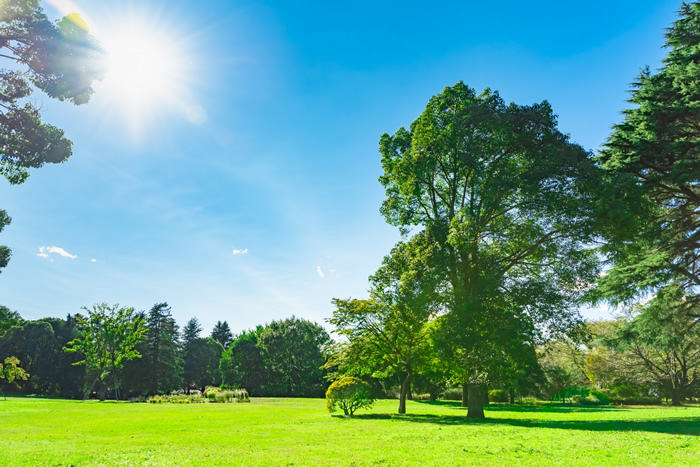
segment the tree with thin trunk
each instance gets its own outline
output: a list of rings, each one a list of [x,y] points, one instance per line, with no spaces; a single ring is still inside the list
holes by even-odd
[[[417,235],[409,241],[399,243],[384,260],[382,266],[370,279],[372,286],[370,300],[332,300],[336,308],[329,323],[335,326],[335,332],[349,340],[347,345],[335,346],[340,352],[327,363],[327,367],[338,366],[341,372],[376,375],[390,371],[396,373],[400,377],[399,414],[406,414],[406,402],[415,373],[428,357],[429,349],[427,345],[428,322],[437,315],[440,306],[438,274],[431,267],[431,250],[425,243],[425,237]]]
[[[581,321],[575,305],[598,274],[598,259],[590,247],[595,239],[597,205],[594,193],[601,188],[600,177],[590,154],[558,130],[556,118],[547,102],[526,106],[506,105],[497,93],[487,90],[480,94],[460,82],[431,98],[424,112],[408,129],[401,128],[392,136],[385,134],[379,139],[384,173],[380,178],[387,197],[380,209],[386,220],[407,235],[413,229],[421,232],[437,250],[435,269],[442,272],[446,291],[445,306],[450,317],[444,321],[454,328],[454,344],[470,364],[464,369],[476,391],[489,376],[488,360],[484,359],[502,335],[519,335],[528,330],[567,329]],[[483,399],[475,395],[468,416],[483,417]],[[519,324],[503,328],[493,325],[501,322]]]
[[[642,307],[640,312],[618,331],[616,336],[607,342],[614,348],[631,356],[630,360],[642,370],[638,374],[648,382],[660,386],[675,406],[681,405],[686,395],[700,384],[700,328],[692,317],[677,312],[677,308],[673,302],[678,297],[668,296],[662,292],[660,297]]]

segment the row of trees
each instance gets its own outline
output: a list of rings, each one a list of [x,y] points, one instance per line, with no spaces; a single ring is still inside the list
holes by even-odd
[[[382,374],[391,370],[403,375],[399,413],[405,412],[405,402],[415,373],[436,374],[462,386],[469,417],[483,417],[484,390],[490,385],[512,386],[533,365],[536,349],[552,339],[569,340],[581,345],[584,327],[577,309],[584,303],[605,301],[624,306],[643,299],[632,320],[620,329],[616,344],[643,362],[648,373],[664,373],[663,384],[677,405],[697,380],[697,371],[674,351],[693,332],[700,315],[700,129],[700,88],[697,65],[700,55],[700,4],[683,4],[678,21],[668,30],[666,46],[671,50],[659,72],[643,71],[633,89],[630,108],[598,156],[583,149],[558,130],[556,117],[547,101],[529,106],[505,103],[496,92],[487,90],[480,94],[460,82],[430,99],[423,114],[407,128],[379,139],[384,174],[379,178],[387,193],[381,211],[388,223],[399,227],[403,237],[371,280],[370,300],[337,300],[332,323],[347,340],[336,347],[334,359],[342,375]],[[668,368],[658,369],[663,352]],[[694,350],[686,355],[693,362],[698,356]]]
[[[246,388],[254,396],[292,396],[321,397],[326,389],[323,349],[330,339],[323,328],[314,323],[293,317],[258,327],[234,337],[227,322],[217,322],[210,337],[201,337],[202,327],[196,318],[190,319],[180,332],[167,303],[160,303],[153,306],[148,313],[138,312],[131,308],[101,304],[84,309],[84,313],[62,319],[48,318],[25,322],[17,313],[0,306],[0,355],[16,358],[30,378],[0,381],[0,388],[9,391],[77,398],[89,396],[93,391],[103,401],[110,390],[115,398],[126,399],[131,397],[170,393],[175,390],[189,391],[223,383],[231,387]]]

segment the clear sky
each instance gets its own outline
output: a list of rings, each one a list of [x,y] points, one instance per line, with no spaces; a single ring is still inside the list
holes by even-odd
[[[0,236],[0,243],[12,247],[13,258],[0,276],[0,302],[29,319],[70,314],[100,301],[148,310],[156,302],[167,301],[180,325],[195,315],[209,332],[217,320],[227,320],[235,332],[294,315],[322,323],[332,312],[331,298],[366,297],[367,279],[399,238],[397,229],[386,224],[378,211],[383,198],[378,140],[381,134],[409,125],[421,112],[430,97],[460,80],[480,91],[487,87],[499,91],[504,100],[526,105],[548,99],[559,116],[560,128],[583,146],[595,151],[603,144],[625,105],[630,84],[645,64],[657,69],[663,56],[663,31],[674,20],[680,1],[655,0],[502,2],[410,1],[162,1],[54,0],[42,3],[50,17],[80,11],[96,37],[114,49],[129,43],[153,54],[145,62],[131,61],[139,53],[125,53],[124,66],[98,84],[92,102],[80,107],[41,98],[44,120],[64,129],[74,143],[74,154],[67,163],[34,170],[26,183],[17,187],[0,180],[0,205],[14,220]],[[132,82],[131,70],[157,68],[168,79]],[[606,314],[601,310],[587,310],[589,318]]]

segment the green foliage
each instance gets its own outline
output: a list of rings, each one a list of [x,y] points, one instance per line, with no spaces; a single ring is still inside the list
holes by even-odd
[[[64,136],[63,130],[41,121],[40,109],[33,104],[39,99],[33,92],[38,89],[50,97],[78,105],[88,101],[93,92],[92,82],[103,77],[102,51],[96,41],[87,31],[87,27],[76,13],[54,23],[50,22],[39,5],[39,0],[5,0],[0,3],[0,57],[6,59],[9,68],[0,68],[0,149],[0,175],[13,184],[22,184],[29,175],[28,169],[41,167],[46,163],[62,163],[72,155],[72,142]],[[7,246],[0,246],[0,269],[6,266],[12,253]],[[0,232],[11,221],[5,211],[0,209]]]
[[[614,387],[610,390],[610,397],[617,400],[632,399],[639,398],[639,393],[635,389],[625,385],[622,385]]]
[[[16,326],[21,326],[24,322],[24,321],[18,312],[9,310],[7,307],[0,305],[0,337],[2,337],[11,327]],[[0,263],[0,268],[3,267]],[[0,211],[0,218],[2,214]],[[0,226],[0,232],[1,230],[1,225]],[[0,251],[0,255],[2,254]]]
[[[49,395],[59,395],[63,397],[77,397],[82,395],[83,376],[85,372],[84,368],[73,367],[73,363],[82,359],[80,353],[66,354],[62,347],[77,336],[75,317],[68,315],[66,319],[46,318],[40,320],[23,322],[20,326],[12,326],[0,339],[0,356],[14,355],[22,362],[22,366],[31,376],[28,380],[19,382],[12,389],[25,393]]]
[[[184,372],[184,381],[188,388],[193,385],[201,389],[205,388],[206,386],[220,384],[219,362],[223,353],[223,349],[220,343],[211,338],[197,338],[185,346]]]
[[[326,393],[326,407],[329,412],[332,413],[339,409],[344,411],[344,415],[352,417],[357,409],[368,408],[374,404],[375,400],[371,394],[370,385],[356,377],[345,377],[330,385]]]
[[[200,323],[196,317],[192,317],[186,324],[183,328],[182,335],[182,339],[185,349],[187,348],[188,344],[199,338],[200,334],[203,329]]]
[[[652,293],[650,305],[657,301],[669,304],[668,296],[675,296],[673,311],[698,318],[700,276],[696,273],[700,268],[700,194],[697,187],[700,180],[700,155],[697,150],[700,139],[700,88],[698,59],[700,55],[700,2],[682,3],[678,19],[666,32],[666,46],[668,54],[656,74],[645,68],[634,84],[629,102],[634,106],[623,111],[624,121],[616,126],[599,158],[603,167],[619,186],[618,198],[624,202],[630,217],[637,219],[629,229],[616,229],[610,236],[606,252],[615,265],[601,280],[597,296],[615,303],[631,303]],[[619,227],[617,219],[611,218],[610,223]]]
[[[434,254],[433,247],[426,243],[426,236],[416,235],[411,240],[397,244],[389,255],[385,257],[382,266],[370,279],[372,286],[370,300],[332,300],[336,308],[328,322],[336,327],[334,332],[345,337],[350,343],[333,347],[335,352],[325,367],[337,367],[340,374],[380,374],[390,372],[402,375],[399,399],[399,413],[405,413],[406,397],[410,390],[415,371],[420,371],[430,357],[430,350],[427,346],[428,322],[439,311],[439,277],[430,258]]]
[[[426,238],[426,245],[435,245],[435,270],[442,272],[443,308],[450,311],[441,317],[435,340],[454,381],[481,384],[503,368],[504,357],[514,360],[523,353],[523,343],[537,341],[543,331],[568,332],[581,318],[573,311],[599,272],[598,258],[590,247],[595,237],[596,207],[594,192],[600,189],[600,176],[589,154],[557,129],[556,117],[547,101],[529,106],[506,105],[497,93],[487,90],[479,95],[461,82],[430,99],[423,114],[407,129],[401,128],[392,136],[384,134],[379,141],[384,173],[380,180],[388,196],[380,209],[386,220],[406,234],[413,228]],[[483,410],[475,406],[474,416],[483,416]]]
[[[233,388],[245,387],[254,395],[262,395],[268,380],[268,375],[258,343],[258,338],[264,327],[259,325],[255,330],[245,331],[235,337],[231,345],[222,355],[219,365],[223,384]]]
[[[136,348],[137,344],[143,339],[146,331],[142,316],[136,314],[133,308],[121,308],[117,305],[110,306],[104,303],[94,305],[90,310],[86,307],[81,308],[87,312],[87,316],[77,315],[76,320],[81,335],[69,342],[64,349],[68,352],[79,352],[85,357],[73,365],[83,364],[96,373],[95,381],[88,388],[89,392],[96,382],[100,381],[102,386],[100,390],[100,400],[104,399],[107,383],[107,378],[111,376],[114,383],[115,390],[119,388],[117,375],[127,361],[141,357]]]
[[[264,364],[266,380],[263,390],[264,395],[294,397],[321,397],[324,393],[327,385],[324,379],[325,372],[320,368],[324,365],[325,360],[322,350],[330,339],[326,331],[318,324],[302,319],[292,317],[281,321],[273,321],[260,332],[257,343],[261,353]]]
[[[455,387],[453,388],[448,388],[443,391],[439,399],[445,400],[452,401],[461,401],[463,393],[462,388]]]
[[[508,391],[503,389],[496,389],[488,391],[488,397],[490,402],[510,402],[510,395]]]
[[[20,367],[20,360],[13,356],[5,358],[4,363],[0,363],[0,379],[5,379],[9,384],[16,380],[28,380],[29,374],[25,370]]]
[[[233,340],[233,335],[227,322],[228,321],[217,321],[212,331],[211,338],[220,343],[224,350],[226,350]]]
[[[171,310],[167,303],[160,303],[153,306],[149,312],[146,323],[146,333],[144,341],[144,350],[140,361],[143,365],[141,369],[149,376],[149,382],[147,392],[153,394],[168,393],[181,386],[182,362],[180,354],[180,347],[178,327],[171,315]]]
[[[680,405],[689,392],[700,383],[700,328],[694,318],[678,313],[675,300],[682,300],[682,297],[670,297],[660,292],[660,296],[646,304],[638,315],[631,318],[624,326],[619,329],[615,338],[609,340],[609,344],[624,353],[631,355],[631,360],[643,373],[643,381],[661,386],[663,390],[672,400],[672,405]]]

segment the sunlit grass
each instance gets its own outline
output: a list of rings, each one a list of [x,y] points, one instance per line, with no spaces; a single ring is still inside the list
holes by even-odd
[[[700,408],[645,407],[641,408],[538,406],[490,406],[486,421],[469,421],[456,403],[409,402],[407,416],[394,415],[398,401],[379,401],[372,410],[360,412],[353,420],[329,416],[321,399],[253,399],[251,404],[146,404],[18,398],[0,401],[0,465],[200,465],[374,465],[463,465],[468,463],[492,465],[516,464],[523,465],[696,465],[700,456]]]

